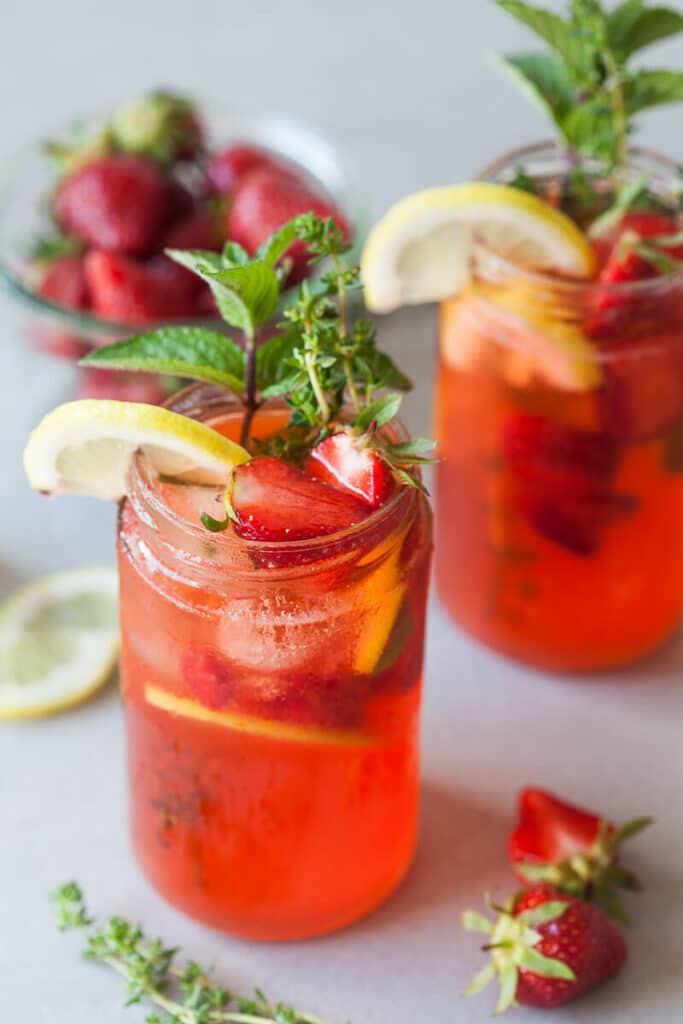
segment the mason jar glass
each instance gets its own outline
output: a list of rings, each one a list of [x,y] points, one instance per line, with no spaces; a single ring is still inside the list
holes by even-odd
[[[266,544],[241,539],[232,532],[212,534],[198,521],[202,508],[219,517],[217,493],[160,478],[139,454],[119,517],[123,694],[128,744],[131,826],[135,853],[146,876],[171,904],[206,924],[243,937],[272,940],[301,938],[339,928],[370,911],[387,897],[407,871],[415,848],[418,795],[418,734],[425,610],[431,547],[430,512],[422,493],[404,487],[359,526],[314,540]],[[199,385],[179,396],[172,407],[237,438],[241,421],[240,409],[214,389]],[[254,430],[266,435],[287,421],[282,407],[268,407],[258,414]],[[397,423],[390,430],[404,437]]]
[[[437,434],[442,461],[437,468],[437,582],[440,598],[456,623],[488,647],[533,665],[561,671],[601,670],[627,664],[656,649],[679,625],[683,604],[683,273],[676,272],[642,281],[612,285],[569,281],[518,268],[476,245],[471,284],[440,307],[437,389]],[[482,177],[507,183],[521,162],[532,179],[561,183],[568,168],[567,157],[555,146],[544,145],[504,157]],[[629,175],[644,175],[662,201],[673,203],[680,179],[671,161],[634,150]]]

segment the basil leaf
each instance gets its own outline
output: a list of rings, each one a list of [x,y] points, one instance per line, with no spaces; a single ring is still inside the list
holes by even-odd
[[[193,327],[166,327],[97,349],[81,360],[81,365],[103,368],[151,372],[174,375],[216,384],[241,396],[245,385],[245,353],[231,338],[211,330]]]

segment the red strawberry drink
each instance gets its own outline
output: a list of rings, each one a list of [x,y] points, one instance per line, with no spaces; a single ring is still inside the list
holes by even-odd
[[[455,620],[485,644],[529,663],[560,670],[591,670],[626,664],[654,649],[678,627],[683,607],[683,283],[680,223],[674,200],[679,180],[665,161],[634,157],[629,180],[647,179],[642,209],[616,211],[597,219],[615,201],[608,179],[592,178],[593,209],[586,210],[566,186],[568,166],[559,149],[548,146],[499,162],[491,177],[509,182],[521,158],[538,192],[565,210],[590,234],[597,255],[594,280],[578,282],[512,265],[481,246],[476,252],[472,282],[456,297],[443,303],[440,310],[437,427],[442,461],[438,468],[438,584],[442,599]]]
[[[350,490],[332,485],[280,459],[266,455],[236,470],[232,499],[237,521],[225,533],[211,534],[199,522],[200,513],[223,518],[222,496],[214,489],[165,483],[140,458],[119,522],[123,654],[122,675],[128,735],[132,828],[136,853],[147,876],[171,903],[210,925],[251,938],[291,939],[328,931],[361,916],[385,898],[401,879],[412,857],[416,834],[418,749],[417,736],[430,530],[427,506],[418,490],[396,486],[387,473],[381,500]],[[234,438],[239,438],[242,412],[208,388],[183,401],[183,410]],[[269,437],[288,420],[278,407],[259,412],[252,437]]]

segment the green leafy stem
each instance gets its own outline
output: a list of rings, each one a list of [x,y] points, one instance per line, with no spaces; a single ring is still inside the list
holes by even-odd
[[[61,885],[52,896],[60,930],[76,930],[86,938],[84,957],[107,965],[124,978],[127,992],[126,1007],[146,1002],[155,1006],[155,1011],[147,1015],[145,1024],[326,1024],[320,1018],[300,1012],[283,1003],[271,1004],[261,990],[257,989],[252,997],[242,996],[210,980],[210,970],[190,961],[181,966],[178,962],[178,949],[164,945],[160,939],[148,940],[141,928],[119,917],[110,918],[102,927],[95,926],[87,911],[81,889],[75,882]]]

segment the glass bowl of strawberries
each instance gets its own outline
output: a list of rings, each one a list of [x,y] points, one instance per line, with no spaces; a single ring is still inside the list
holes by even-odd
[[[24,334],[31,344],[54,356],[76,362],[95,346],[173,322],[222,324],[208,286],[165,255],[165,249],[200,249],[219,252],[227,242],[237,242],[251,255],[274,230],[298,213],[310,211],[333,218],[354,245],[361,241],[360,217],[352,201],[349,175],[334,147],[314,129],[290,115],[252,115],[223,111],[162,91],[123,104],[108,115],[67,125],[53,141],[27,146],[5,165],[0,192],[0,279],[27,312]],[[76,392],[82,397],[115,397],[151,402],[164,400],[174,383],[148,375],[115,375],[102,369],[82,368]],[[285,254],[287,281],[293,288],[317,271],[297,243]]]

